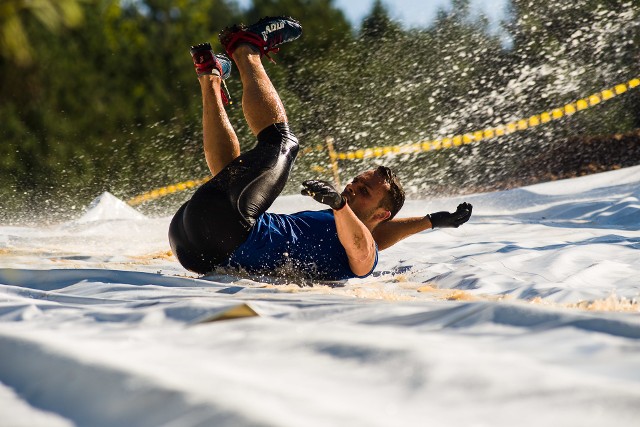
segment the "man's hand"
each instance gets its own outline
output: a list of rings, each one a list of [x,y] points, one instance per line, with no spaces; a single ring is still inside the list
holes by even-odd
[[[472,205],[466,202],[459,205],[454,213],[444,212],[446,211],[434,213],[427,215],[429,218],[433,228],[457,228],[469,220],[472,212]]]
[[[338,210],[344,207],[346,203],[345,199],[329,182],[318,180],[307,180],[302,183],[303,187],[300,194],[309,196],[321,203],[328,205],[334,210]]]

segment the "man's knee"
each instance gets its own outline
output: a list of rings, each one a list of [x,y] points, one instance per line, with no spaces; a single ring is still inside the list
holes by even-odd
[[[288,123],[275,123],[262,130],[257,137],[259,143],[264,144],[276,144],[281,147],[281,152],[287,154],[291,159],[295,159],[297,155],[299,147],[298,139],[297,138],[290,129]]]

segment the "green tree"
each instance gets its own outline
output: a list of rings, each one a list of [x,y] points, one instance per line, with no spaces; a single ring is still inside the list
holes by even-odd
[[[363,20],[360,30],[360,36],[366,39],[368,38],[380,41],[388,37],[393,37],[399,34],[401,30],[400,25],[389,17],[389,12],[381,0],[375,0],[371,10],[367,16]]]
[[[637,24],[640,19],[640,5],[639,1],[583,0],[568,2],[539,3],[520,0],[511,0],[510,5],[510,18],[505,27],[513,41],[512,51],[513,65],[512,87],[518,89],[520,103],[536,110],[549,108],[551,103],[569,102],[636,77],[637,71],[633,65],[639,56],[640,29]],[[607,103],[606,107],[594,109],[567,124],[574,131],[608,133],[627,130],[640,126],[637,114],[627,114],[637,108],[629,109],[628,98],[624,101]]]
[[[85,203],[101,191],[110,190],[125,196],[188,174],[192,177],[203,165],[198,161],[200,152],[198,87],[188,53],[188,46],[212,38],[219,28],[234,21],[237,5],[201,0],[170,2],[121,2],[117,0],[86,0],[82,24],[74,28],[60,28],[53,34],[32,14],[21,15],[22,26],[29,38],[34,60],[31,65],[17,65],[16,59],[5,56],[0,59],[0,97],[9,101],[0,105],[0,121],[8,124],[0,129],[2,166],[0,173],[4,205],[42,210],[54,203],[61,204]],[[77,200],[68,203],[63,197]],[[188,173],[186,164],[193,164]]]
[[[37,1],[21,0],[4,0],[0,7],[0,55],[20,66],[32,65],[33,57],[28,33],[24,26],[31,20],[35,20],[54,34],[60,33],[61,29],[74,27],[81,23],[83,16],[81,5],[84,0],[41,0]]]

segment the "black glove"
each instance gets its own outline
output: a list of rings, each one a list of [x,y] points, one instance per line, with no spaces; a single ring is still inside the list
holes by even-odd
[[[346,200],[329,182],[318,180],[307,180],[302,183],[303,187],[300,194],[310,196],[319,202],[327,205],[336,210],[341,209],[346,204]]]
[[[472,205],[466,202],[459,205],[454,213],[444,212],[446,211],[434,213],[427,215],[431,222],[433,228],[457,228],[469,220],[472,212]]]

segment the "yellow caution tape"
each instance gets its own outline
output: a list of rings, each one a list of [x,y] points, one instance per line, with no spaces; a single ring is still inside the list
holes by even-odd
[[[414,143],[391,146],[374,147],[348,152],[337,152],[330,148],[329,155],[334,169],[338,168],[335,160],[349,160],[373,158],[386,156],[392,154],[412,154],[434,150],[440,150],[492,139],[545,124],[579,112],[609,100],[630,90],[640,86],[640,78],[635,78],[625,83],[620,84],[569,104],[526,118],[494,127],[435,140],[425,140]],[[128,204],[133,206],[184,190],[197,187],[212,178],[208,177],[198,180],[192,180],[178,183],[156,189],[130,199]],[[323,145],[316,145],[316,151],[324,150]],[[315,171],[319,172],[321,168],[315,167]]]
[[[358,150],[354,152],[335,152],[330,155],[332,159],[345,160],[360,159],[385,156],[391,154],[402,154],[422,152],[457,147],[462,145],[491,139],[538,126],[579,112],[609,100],[630,90],[640,86],[640,78],[634,78],[626,83],[620,84],[569,104],[526,118],[495,127],[477,131],[462,135],[457,135],[436,140],[426,140],[414,143],[391,146],[376,147]]]
[[[136,206],[145,202],[157,199],[165,196],[171,194],[200,186],[211,179],[211,177],[207,177],[199,180],[191,180],[174,184],[168,186],[155,189],[137,196],[129,200],[127,203],[132,206]]]

